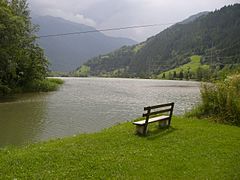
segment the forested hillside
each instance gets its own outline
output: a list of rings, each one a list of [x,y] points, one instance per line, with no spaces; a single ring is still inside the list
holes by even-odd
[[[240,62],[240,4],[234,4],[236,5],[227,6],[213,12],[207,13],[203,13],[203,16],[195,17],[195,20],[191,18],[191,21],[186,21],[183,23],[178,23],[168,28],[155,36],[140,44],[132,46],[124,47],[112,53],[96,57],[84,64],[84,67],[88,66],[89,70],[88,74],[95,76],[135,77],[148,77],[161,74],[163,72],[190,62],[190,56],[195,55],[199,55],[202,57],[201,62],[203,64],[208,64],[215,67],[220,66],[239,64]],[[81,66],[76,74],[81,74]]]

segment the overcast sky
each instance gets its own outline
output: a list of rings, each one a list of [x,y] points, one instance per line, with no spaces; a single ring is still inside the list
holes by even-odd
[[[156,24],[179,22],[194,14],[204,11],[213,11],[229,4],[240,3],[240,0],[29,0],[30,7],[33,14],[38,15],[49,15],[59,17],[76,22],[92,26],[98,29],[129,26],[135,25]],[[126,30],[114,32],[109,32],[108,35],[131,38],[140,42],[166,28],[167,26],[156,27]]]

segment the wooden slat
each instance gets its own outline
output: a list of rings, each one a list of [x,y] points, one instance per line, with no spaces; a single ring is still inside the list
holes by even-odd
[[[170,109],[166,109],[153,112],[150,112],[149,114],[150,116],[159,114],[167,112],[169,112],[173,109],[171,107]]]
[[[171,112],[172,110],[172,108],[168,108],[170,109],[165,109],[153,112],[148,113],[144,113],[143,116],[143,117],[155,115],[167,112]]]
[[[144,110],[154,109],[168,106],[173,106],[174,105],[173,101],[172,103],[163,104],[152,106],[144,107]]]
[[[155,118],[150,118],[148,121],[148,123],[153,123],[159,121],[167,120],[171,117],[170,116],[162,115],[163,116],[153,117]],[[133,124],[142,126],[146,124],[146,120],[140,120],[142,121],[133,122]]]

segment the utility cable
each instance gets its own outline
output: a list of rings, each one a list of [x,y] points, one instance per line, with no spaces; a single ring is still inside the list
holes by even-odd
[[[172,25],[177,23],[166,23],[164,24],[156,24],[140,25],[131,26],[121,27],[114,28],[100,29],[84,31],[73,32],[65,33],[53,34],[45,35],[41,35],[36,38],[58,37],[61,36],[75,35],[79,34],[94,33],[99,32],[116,31],[130,29],[143,28],[159,26]]]
[[[213,56],[214,59],[215,58],[227,59],[236,57],[240,57],[240,54],[235,54],[237,55],[227,56]],[[204,56],[202,57],[207,58],[212,57],[212,56]]]

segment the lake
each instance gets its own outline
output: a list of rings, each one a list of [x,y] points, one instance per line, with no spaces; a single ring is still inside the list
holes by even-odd
[[[180,81],[147,80],[145,79],[128,79],[106,78],[63,78],[65,82],[58,91],[47,93],[29,93],[16,95],[10,99],[0,101],[0,147],[8,145],[19,145],[57,138],[76,135],[74,134],[96,132],[122,122],[130,121],[142,115],[144,106],[160,104],[160,103],[175,102],[174,115],[179,115],[192,108],[195,104],[199,102],[199,97],[200,93],[199,88],[200,84],[198,82]]]

